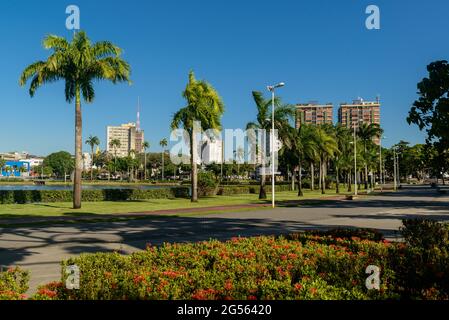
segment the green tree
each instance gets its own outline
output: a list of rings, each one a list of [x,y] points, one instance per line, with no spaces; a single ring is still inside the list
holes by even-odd
[[[369,124],[363,123],[359,128],[357,133],[363,145],[363,152],[364,171],[365,169],[364,175],[364,179],[365,189],[368,189],[368,177],[369,157],[369,153],[374,147],[373,139],[382,137],[383,131],[378,124]]]
[[[254,101],[256,105],[257,111],[256,121],[247,123],[247,129],[262,130],[271,131],[272,127],[272,99],[265,99],[262,92],[253,91],[252,93]],[[278,137],[284,144],[288,142],[290,132],[289,130],[290,126],[289,121],[294,115],[294,111],[291,105],[283,105],[279,97],[275,97],[275,101],[274,125],[276,130],[278,130]],[[266,176],[264,173],[260,178],[260,188],[259,199],[266,199],[267,197],[265,188],[266,182]],[[264,170],[265,166],[265,148],[263,147],[257,152],[260,152],[262,161],[261,166]]]
[[[433,157],[432,165],[437,166],[432,169],[439,171],[437,176],[441,175],[444,183],[444,173],[439,170],[447,170],[446,165],[449,161],[449,101],[449,63],[445,60],[433,62],[427,66],[428,76],[417,85],[419,97],[414,103],[409,113],[407,120],[408,124],[414,124],[418,126],[420,130],[425,130],[427,134],[426,142],[429,147],[433,143],[433,151],[439,153]]]
[[[171,128],[176,130],[182,126],[190,135],[190,151],[191,173],[191,182],[192,190],[191,198],[192,202],[198,202],[197,160],[198,148],[196,135],[197,133],[194,127],[194,123],[199,121],[202,130],[215,129],[221,129],[221,118],[224,112],[224,105],[221,98],[218,93],[210,84],[205,81],[195,79],[194,73],[190,72],[189,77],[189,81],[183,95],[187,102],[186,106],[178,111],[173,117]]]
[[[6,160],[2,158],[0,158],[0,176],[2,172],[2,170],[5,166],[6,164]]]
[[[150,143],[147,141],[145,141],[142,145],[142,147],[144,151],[144,179],[146,182],[147,178],[147,151],[150,147]]]
[[[321,190],[322,194],[325,194],[326,185],[327,165],[328,161],[332,159],[339,153],[338,148],[337,142],[334,136],[328,132],[326,132],[326,128],[322,126],[318,126],[316,132],[316,143],[319,155],[320,169],[320,178]]]
[[[116,173],[118,169],[117,162],[117,149],[121,147],[121,141],[118,139],[112,139],[109,144],[109,146],[114,152],[114,169],[115,173]]]
[[[87,104],[93,102],[95,95],[93,81],[98,80],[108,80],[113,83],[129,81],[130,66],[120,57],[122,50],[110,42],[105,41],[92,44],[84,31],[75,34],[72,41],[68,42],[65,38],[53,35],[47,36],[43,42],[44,48],[53,51],[49,58],[45,61],[38,61],[28,66],[23,72],[20,78],[20,85],[24,87],[31,78],[29,93],[32,98],[38,88],[46,84],[61,80],[65,81],[65,97],[68,103],[75,101],[75,173],[73,193],[73,209],[81,209],[81,185],[82,163],[82,123],[81,96]]]
[[[165,149],[168,145],[168,142],[166,138],[163,139],[159,142],[161,143],[159,143],[162,148],[162,181],[163,181],[165,177],[164,176],[164,170],[165,170],[164,166],[165,162],[164,163],[165,153]]]
[[[44,167],[51,167],[53,172],[59,177],[64,177],[65,180],[66,175],[71,173],[74,169],[75,165],[74,160],[71,154],[65,151],[61,151],[59,152],[53,153],[49,155],[45,158],[43,163]]]
[[[99,137],[90,135],[88,139],[84,142],[91,147],[91,158],[92,156],[91,163],[91,181],[93,181],[93,175],[94,157],[95,156],[94,149],[96,145],[97,147],[100,143]]]

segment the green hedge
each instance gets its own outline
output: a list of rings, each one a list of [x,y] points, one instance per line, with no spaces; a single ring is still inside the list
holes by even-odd
[[[0,300],[20,300],[26,298],[25,294],[28,289],[29,273],[18,268],[11,268],[4,272],[0,271]]]
[[[221,186],[218,188],[217,195],[223,195],[225,196],[229,195],[246,194],[259,194],[260,189],[260,185],[247,185],[245,186]],[[284,184],[280,185],[276,185],[275,188],[276,192],[292,191],[291,190],[291,185],[289,184]],[[271,192],[272,187],[267,185],[265,189],[267,193]]]
[[[392,243],[385,241],[378,232],[367,229],[340,229],[324,232],[297,233],[284,237],[267,236],[251,238],[234,238],[225,242],[214,240],[188,244],[166,244],[160,247],[147,246],[147,250],[126,256],[116,253],[85,254],[64,261],[61,281],[42,286],[33,299],[89,300],[152,299],[160,300],[223,299],[251,300],[260,299],[298,300],[323,299],[341,300],[390,299],[449,300],[449,225],[427,220],[407,220],[402,229],[405,243]],[[11,269],[6,273],[0,273],[0,299],[20,299],[27,286],[27,274],[17,269]],[[64,270],[69,265],[77,265],[80,270],[80,290],[65,290],[67,275]],[[380,290],[368,290],[365,284],[367,279],[366,268],[371,265],[380,267]]]
[[[156,199],[187,198],[190,194],[190,189],[187,187],[177,187],[175,188],[166,188],[142,190],[138,189],[115,189],[93,190],[84,190],[82,193],[82,200],[87,202],[106,201],[119,201]],[[72,191],[66,190],[24,190],[4,191],[0,191],[0,204],[14,204],[37,203],[42,202],[46,203],[57,202],[72,202]]]

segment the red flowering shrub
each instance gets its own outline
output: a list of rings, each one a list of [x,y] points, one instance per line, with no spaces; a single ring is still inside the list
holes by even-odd
[[[226,242],[213,240],[190,244],[166,244],[160,247],[148,246],[146,250],[125,256],[115,253],[87,254],[63,262],[61,266],[76,265],[80,268],[80,289],[70,291],[63,287],[67,277],[64,272],[61,283],[53,283],[40,288],[34,299],[64,299],[101,300],[127,299],[186,300],[218,300],[293,299],[297,300],[350,299],[356,300],[371,299],[397,299],[401,298],[424,299],[448,299],[449,242],[445,240],[448,232],[437,229],[448,227],[427,222],[421,226],[416,222],[404,226],[405,243],[390,243],[377,234],[367,230],[357,231],[340,230],[328,232],[300,233],[284,237],[234,238]],[[367,275],[366,270],[371,264],[380,268],[380,290],[367,290],[366,285]],[[423,242],[415,238],[428,235],[421,228],[434,231],[440,238]]]
[[[28,289],[29,274],[25,271],[23,271],[19,268],[11,268],[4,272],[0,272],[0,300],[22,300],[27,298],[25,293]]]

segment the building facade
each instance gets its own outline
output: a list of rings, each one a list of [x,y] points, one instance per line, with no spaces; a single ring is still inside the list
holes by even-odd
[[[379,99],[375,101],[365,101],[360,98],[353,101],[351,104],[345,103],[340,104],[340,107],[338,113],[338,122],[342,125],[348,128],[353,129],[358,127],[363,124],[376,124],[380,126],[380,107],[381,105]],[[378,138],[373,141],[377,144],[381,143]]]
[[[132,149],[137,153],[143,152],[144,131],[138,131],[135,123],[129,123],[127,124],[123,124],[120,126],[107,126],[107,152],[113,155],[117,155],[119,157],[127,157]],[[110,143],[114,140],[120,141],[120,146],[116,147],[112,147]]]
[[[320,105],[317,103],[308,103],[306,104],[298,104],[296,107],[296,129],[300,128],[302,124],[311,124],[316,125],[329,124],[333,124],[333,104],[330,103],[325,105]]]

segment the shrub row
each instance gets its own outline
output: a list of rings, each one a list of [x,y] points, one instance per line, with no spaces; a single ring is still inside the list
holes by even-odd
[[[227,242],[207,241],[191,244],[166,244],[160,247],[148,246],[146,250],[126,256],[115,253],[86,254],[62,262],[62,270],[71,265],[77,265],[80,269],[80,290],[67,290],[64,286],[69,275],[63,272],[61,281],[42,286],[33,299],[103,300],[108,299],[199,299],[236,299],[240,300],[265,299],[351,299],[355,300],[376,299],[449,299],[449,226],[434,221],[414,220],[405,222],[402,230],[405,243],[391,243],[384,240],[377,231],[356,229],[352,230],[341,229],[324,232],[298,233],[283,237],[234,238]],[[20,299],[27,286],[21,279],[26,279],[26,275],[16,270],[11,270],[0,276],[0,291],[9,291],[0,298]],[[374,265],[380,268],[380,290],[368,290],[366,286],[366,267]]]
[[[20,300],[26,298],[25,293],[28,289],[29,273],[18,268],[11,268],[6,271],[0,273],[0,300]]]
[[[258,194],[260,190],[260,186],[252,185],[247,185],[245,186],[220,186],[217,191],[217,195],[225,195],[223,196],[242,194]],[[276,185],[275,187],[275,191],[278,192],[291,191],[291,185],[283,184],[281,185]],[[271,186],[266,186],[265,189],[267,193],[271,192],[272,187]]]
[[[115,189],[93,190],[84,190],[82,193],[82,200],[87,202],[106,201],[118,201],[158,199],[177,198],[187,198],[190,194],[190,189],[187,187],[178,187],[174,188],[166,188],[142,190],[140,189]],[[66,190],[20,190],[8,191],[2,190],[0,193],[0,204],[19,204],[45,202],[45,203],[54,202],[72,202],[72,191]]]
[[[81,269],[80,290],[70,291],[63,288],[67,276],[63,275],[62,282],[43,287],[35,298],[40,299],[188,299],[300,299],[445,299],[449,298],[449,285],[447,280],[449,243],[447,238],[449,226],[430,221],[418,220],[404,223],[403,233],[406,243],[392,243],[382,240],[379,233],[368,230],[336,230],[328,232],[303,233],[282,237],[235,238],[227,242],[207,241],[194,244],[166,245],[159,248],[148,246],[147,250],[126,257],[117,253],[86,255],[65,261],[61,266],[76,265]],[[367,290],[366,285],[366,268],[370,265],[378,266],[381,271],[380,290]]]

